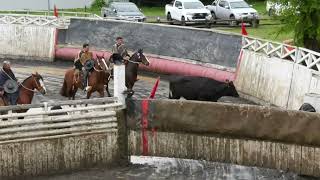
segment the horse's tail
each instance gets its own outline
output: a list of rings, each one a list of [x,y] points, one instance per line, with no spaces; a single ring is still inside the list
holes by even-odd
[[[67,90],[67,82],[65,78],[64,77],[64,81],[60,91],[60,95],[65,97],[69,97],[68,96],[67,93],[68,95]]]

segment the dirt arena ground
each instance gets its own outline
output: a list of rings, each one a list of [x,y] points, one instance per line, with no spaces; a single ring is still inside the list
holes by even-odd
[[[57,61],[53,63],[39,62],[19,60],[12,60],[12,68],[18,79],[21,82],[26,78],[31,75],[32,72],[36,71],[42,75],[48,92],[45,96],[37,93],[34,98],[33,103],[39,103],[47,101],[66,100],[68,99],[63,97],[59,94],[60,89],[62,85],[64,74],[67,69],[73,67],[72,62]],[[158,75],[153,73],[147,72],[139,72],[139,81],[135,83],[134,89],[135,93],[133,97],[139,99],[148,97],[155,82],[156,82],[156,78],[160,76],[161,80],[156,93],[156,99],[167,99],[169,91],[169,84],[167,79],[168,75]],[[227,103],[250,104],[255,104],[245,99],[228,97],[223,97],[218,101]],[[79,90],[76,96],[76,99],[80,99],[85,98],[85,94],[83,91]],[[113,94],[113,79],[109,83],[109,90],[112,96]],[[92,97],[98,97],[96,93]]]

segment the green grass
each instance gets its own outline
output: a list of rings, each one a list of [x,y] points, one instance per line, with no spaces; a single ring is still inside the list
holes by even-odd
[[[282,42],[285,40],[293,38],[293,33],[278,33],[281,27],[281,25],[260,25],[258,28],[246,27],[246,31],[247,31],[249,36],[257,37],[257,38],[270,40],[273,41]],[[234,28],[215,28],[217,29],[225,31],[232,32],[236,33],[241,34],[241,27],[238,27]]]
[[[163,17],[165,16],[165,8],[163,7],[141,7],[142,11],[142,12],[145,16],[158,17],[156,16]]]

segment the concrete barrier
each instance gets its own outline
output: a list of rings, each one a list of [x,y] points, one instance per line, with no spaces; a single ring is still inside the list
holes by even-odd
[[[257,99],[270,104],[278,106],[282,108],[298,110],[303,103],[305,94],[316,90],[319,77],[317,72],[304,66],[295,63],[291,61],[285,60],[275,57],[268,57],[263,54],[244,49],[243,51],[243,55],[237,74],[236,84],[237,90],[245,94],[247,98],[253,100]]]
[[[316,113],[307,113],[299,111],[286,111],[277,109],[258,106],[228,104],[185,101],[162,101],[150,100],[143,107],[149,107],[142,110],[142,101],[128,101],[127,105],[128,109],[128,127],[130,131],[129,140],[130,151],[132,155],[143,155],[142,145],[146,144],[148,148],[148,155],[153,156],[159,156],[194,159],[199,159],[253,166],[264,167],[283,170],[287,170],[301,174],[315,176],[320,176],[320,166],[319,162],[320,152],[320,139],[318,133],[319,122],[320,115]],[[148,135],[144,136],[143,135],[142,123]],[[156,133],[152,132],[151,129],[157,129]],[[141,119],[148,120],[143,124]]]
[[[10,25],[0,25],[0,45],[1,47],[0,58],[7,59],[19,59],[36,60],[49,61],[53,61],[54,57],[55,37],[55,28],[50,27],[36,26],[11,25]]]
[[[139,67],[140,69],[157,73],[168,74],[184,75],[193,76],[198,76],[211,78],[220,81],[225,81],[226,79],[230,80],[234,80],[234,68],[227,68],[219,66],[211,65],[212,64],[196,63],[195,61],[176,59],[168,57],[161,57],[154,55],[146,54],[150,61],[150,65],[148,66],[140,65]],[[73,61],[80,49],[76,48],[70,48],[66,47],[64,48],[58,48],[56,51],[56,58],[71,61]],[[106,51],[93,51],[94,56],[98,55],[103,56],[108,60],[112,52]]]
[[[86,42],[90,43],[93,47],[110,50],[115,42],[115,38],[118,36],[123,36],[129,49],[134,50],[141,48],[147,53],[164,56],[168,56],[173,57],[193,60],[205,63],[209,63],[227,67],[235,67],[237,58],[239,54],[241,46],[241,36],[229,33],[229,34],[217,31],[199,29],[188,27],[182,27],[163,25],[150,24],[104,20],[72,19],[67,31],[61,31],[59,40],[59,44],[69,44],[79,46]]]

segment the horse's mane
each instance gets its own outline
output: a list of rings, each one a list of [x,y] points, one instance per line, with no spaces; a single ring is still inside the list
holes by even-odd
[[[21,84],[25,83],[26,81],[30,79],[33,75],[31,75],[25,79]],[[43,78],[40,74],[39,76],[41,80],[42,79],[43,81]]]
[[[22,84],[24,83],[32,77],[32,75],[30,76],[23,81]]]

